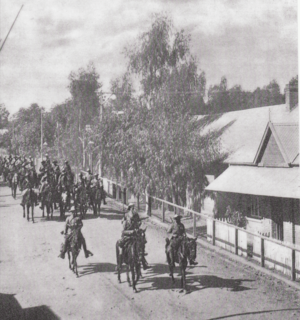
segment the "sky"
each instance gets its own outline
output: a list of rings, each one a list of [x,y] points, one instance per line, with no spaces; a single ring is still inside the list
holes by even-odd
[[[253,90],[268,84],[274,79],[279,83],[282,93],[289,80],[298,74],[298,49],[297,0],[133,0],[0,0],[0,33],[1,45],[22,5],[24,6],[0,54],[0,103],[4,103],[11,114],[17,112],[20,107],[28,107],[34,102],[48,109],[70,97],[68,88],[70,72],[86,66],[89,62],[93,62],[103,84],[103,90],[109,92],[111,80],[123,74],[126,69],[126,60],[122,52],[125,46],[130,46],[141,33],[149,29],[151,22],[151,14],[165,12],[172,18],[176,29],[184,29],[186,33],[191,35],[191,52],[197,57],[200,69],[206,73],[207,86],[220,83],[221,76],[227,77],[229,87],[239,84],[245,90]]]

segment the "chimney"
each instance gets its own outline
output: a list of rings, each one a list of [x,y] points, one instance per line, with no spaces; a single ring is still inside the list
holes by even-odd
[[[298,87],[299,86],[287,84],[285,90],[285,97],[286,111],[289,112],[293,110],[294,108],[298,103]]]

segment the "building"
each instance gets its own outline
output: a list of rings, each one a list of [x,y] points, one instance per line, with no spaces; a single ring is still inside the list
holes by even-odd
[[[300,244],[300,222],[299,201],[300,197],[299,152],[299,121],[298,92],[297,88],[286,86],[286,104],[282,105],[258,108],[226,113],[222,115],[208,126],[207,130],[216,130],[225,128],[221,136],[221,149],[229,154],[222,174],[211,172],[215,178],[208,186],[206,190],[215,194],[215,200],[204,200],[204,210],[207,214],[219,217],[224,217],[228,206],[246,216],[246,229],[253,232],[257,232],[282,241],[290,243]]]

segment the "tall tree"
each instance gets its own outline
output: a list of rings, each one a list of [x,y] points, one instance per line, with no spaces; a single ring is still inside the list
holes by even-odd
[[[7,127],[9,122],[8,119],[9,115],[9,111],[7,109],[4,104],[0,104],[0,129],[8,128]]]

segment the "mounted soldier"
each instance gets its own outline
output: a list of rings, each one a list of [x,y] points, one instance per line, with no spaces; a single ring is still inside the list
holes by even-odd
[[[172,225],[168,228],[167,233],[172,234],[170,240],[166,237],[166,242],[165,249],[166,255],[168,250],[172,250],[173,252],[173,256],[176,256],[178,249],[185,238],[187,238],[185,228],[181,220],[182,217],[180,215],[176,214],[174,217],[175,222],[173,221]],[[198,263],[192,260],[190,260],[190,265],[197,265]]]
[[[82,220],[74,215],[74,213],[70,213],[72,214],[66,219],[65,228],[61,233],[65,235],[65,240],[63,244],[62,243],[61,251],[58,257],[62,258],[63,259],[65,258],[65,254],[67,251],[71,241],[78,241],[82,244],[86,259],[87,258],[91,255],[92,257],[93,255],[88,249],[87,251],[86,243],[85,239],[82,234],[81,229],[83,226]],[[75,231],[77,231],[77,233],[78,239],[74,239]]]
[[[39,199],[41,202],[41,204],[40,209],[43,210],[43,204],[44,196],[44,192],[46,188],[49,184],[49,173],[47,172],[41,179],[41,183],[39,191]]]
[[[141,222],[140,218],[138,214],[135,210],[135,206],[133,203],[129,203],[127,210],[122,221],[123,226],[122,237],[118,242],[118,245],[120,249],[120,255],[122,255],[122,251],[127,243],[131,240],[131,238],[140,227],[141,226]]]
[[[23,208],[25,204],[24,205],[23,201],[25,197],[30,191],[30,190],[34,188],[34,185],[30,179],[30,174],[28,173],[26,173],[23,183],[23,187],[22,196],[23,194],[22,200],[20,204]],[[38,204],[38,199],[36,199],[35,206],[39,205]]]
[[[61,173],[59,165],[58,166],[56,159],[54,162],[53,160],[53,165],[52,167],[54,172],[56,184],[58,183],[59,177]]]
[[[42,160],[41,165],[39,169],[39,172],[38,176],[40,180],[47,170],[46,169],[46,161],[44,160]]]

